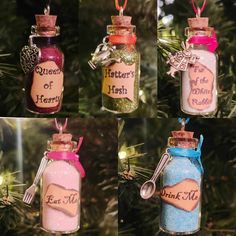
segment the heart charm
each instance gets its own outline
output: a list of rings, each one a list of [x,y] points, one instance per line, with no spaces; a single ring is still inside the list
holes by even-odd
[[[160,194],[163,201],[176,207],[189,212],[194,210],[197,206],[199,202],[200,198],[200,193],[201,195],[199,184],[195,180],[191,179],[186,179],[172,186],[166,186],[162,189]]]
[[[34,71],[33,70],[35,66],[38,62],[38,61],[40,50],[36,45],[31,45],[33,46],[24,46],[21,51],[20,56],[20,61],[22,68],[24,72],[24,73],[28,73],[32,71]]]

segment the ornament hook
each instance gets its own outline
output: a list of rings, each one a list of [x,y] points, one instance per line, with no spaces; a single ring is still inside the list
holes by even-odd
[[[205,8],[206,4],[206,0],[204,0],[204,1],[201,8],[196,6],[195,4],[195,0],[192,0],[192,6],[195,13],[196,13],[196,17],[200,17],[201,15],[201,14]]]
[[[57,118],[55,118],[55,125],[57,129],[58,129],[60,134],[62,134],[65,129],[66,129],[68,121],[68,118],[66,118],[64,123],[63,126],[61,122],[60,124],[57,120]]]
[[[186,118],[178,118],[178,121],[181,125],[181,130],[184,131],[185,129],[186,124],[189,122],[190,118],[184,119]]]

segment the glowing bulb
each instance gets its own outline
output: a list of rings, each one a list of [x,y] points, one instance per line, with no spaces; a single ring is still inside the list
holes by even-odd
[[[0,185],[2,185],[3,181],[3,177],[1,175],[0,177]]]
[[[167,26],[171,24],[174,18],[174,16],[170,14],[162,18],[162,20],[163,24]]]
[[[119,159],[125,159],[127,155],[125,151],[121,151],[118,153]]]
[[[165,0],[165,3],[166,5],[173,4],[175,0]]]
[[[139,96],[141,96],[145,93],[144,92],[143,90],[139,90]]]

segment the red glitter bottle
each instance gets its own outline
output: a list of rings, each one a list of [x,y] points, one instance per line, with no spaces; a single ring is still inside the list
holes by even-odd
[[[31,29],[31,34],[29,38],[29,46],[25,46],[22,50],[21,55],[21,64],[26,76],[25,84],[26,102],[26,109],[34,113],[45,114],[52,114],[58,112],[61,107],[63,95],[63,83],[64,75],[63,71],[64,65],[64,55],[58,47],[57,44],[60,28],[56,24],[57,15],[49,15],[49,8],[45,10],[45,15],[35,15],[36,21],[36,25],[33,25]]]

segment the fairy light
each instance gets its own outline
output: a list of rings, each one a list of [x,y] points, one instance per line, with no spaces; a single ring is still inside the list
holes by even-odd
[[[4,179],[3,176],[0,176],[0,185],[2,185]]]
[[[139,92],[139,96],[140,96],[144,95],[144,91],[140,89]]]
[[[168,15],[163,17],[162,20],[163,24],[167,26],[168,26],[173,22],[174,16],[171,14]]]
[[[127,157],[127,153],[124,151],[120,151],[118,154],[120,160],[125,159]]]

